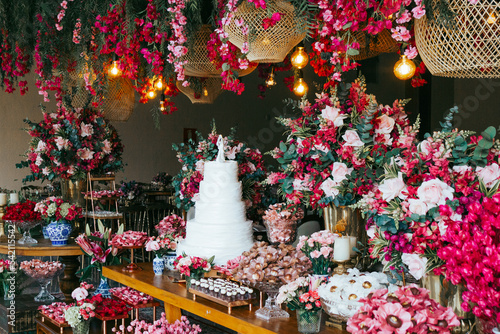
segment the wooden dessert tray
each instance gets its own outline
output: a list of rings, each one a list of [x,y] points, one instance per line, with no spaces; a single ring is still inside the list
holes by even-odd
[[[47,322],[59,328],[59,330],[61,334],[64,332],[64,328],[69,327],[71,326],[66,322],[62,323],[60,323],[58,322],[53,319],[52,319],[41,312],[38,313],[41,315],[41,322]]]
[[[233,307],[244,306],[248,305],[250,312],[252,309],[252,303],[256,301],[256,299],[239,300],[233,301],[227,301],[204,293],[194,289],[191,288],[187,291],[190,292],[193,296],[193,301],[196,301],[196,297],[198,296],[206,299],[216,303],[227,307],[228,309],[228,314],[231,314],[232,308]]]

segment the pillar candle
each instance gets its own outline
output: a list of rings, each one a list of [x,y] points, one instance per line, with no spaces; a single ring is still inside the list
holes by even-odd
[[[11,206],[13,204],[17,204],[19,201],[19,194],[17,193],[10,193],[10,202]]]
[[[5,206],[7,203],[7,194],[5,193],[0,193],[0,206]]]
[[[350,259],[350,241],[349,237],[340,237],[335,240],[334,247],[334,260],[337,261],[345,261]]]
[[[356,251],[353,250],[353,247],[356,247],[357,239],[357,238],[353,236],[349,236],[350,242],[350,257],[355,257],[356,255]]]

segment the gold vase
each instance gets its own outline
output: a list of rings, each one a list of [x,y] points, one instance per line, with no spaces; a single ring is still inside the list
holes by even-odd
[[[62,199],[72,204],[76,204],[85,209],[85,198],[83,193],[87,191],[87,180],[75,180],[77,181],[63,179],[61,181],[61,185]]]
[[[474,315],[470,312],[466,312],[462,309],[461,305],[463,301],[462,294],[465,290],[464,285],[454,285],[446,279],[443,279],[439,276],[429,273],[421,279],[422,287],[428,289],[430,297],[445,307],[450,307],[460,320],[460,326],[455,327],[452,333],[456,334],[469,332],[474,323]]]
[[[337,207],[331,204],[323,209],[323,213],[325,225],[325,229],[335,233],[342,233],[342,234],[356,237],[358,241],[365,245],[367,242],[367,237],[365,225],[366,225],[365,221],[361,216],[359,209],[355,209],[345,206],[341,206]]]

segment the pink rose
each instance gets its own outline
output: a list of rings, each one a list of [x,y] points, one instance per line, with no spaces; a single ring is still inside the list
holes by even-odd
[[[66,148],[68,144],[68,140],[63,138],[59,136],[54,140],[59,151],[60,150],[63,148]]]
[[[383,115],[377,118],[375,133],[380,134],[387,134],[391,133],[393,129],[395,124],[395,120],[387,115],[383,114]]]
[[[482,180],[486,187],[491,187],[500,180],[500,168],[498,164],[494,163],[490,165],[483,168],[484,167],[478,167],[476,168],[477,174],[479,179]]]
[[[402,178],[402,174],[400,171],[397,178],[388,179],[384,179],[384,181],[379,185],[379,189],[382,194],[383,199],[388,202],[397,197],[403,198],[406,197],[402,193],[406,186]]]
[[[293,184],[293,189],[297,191],[309,190],[308,182],[305,180],[298,179],[294,179]]]
[[[73,290],[73,292],[71,294],[72,298],[76,300],[76,301],[80,301],[84,299],[88,296],[88,292],[87,290],[80,287]]]
[[[90,160],[93,158],[94,152],[89,150],[88,148],[83,148],[85,149],[78,149],[77,151],[77,155],[83,160]]]
[[[427,260],[428,259],[417,254],[412,254],[404,253],[401,258],[403,263],[408,267],[410,274],[418,280],[422,278],[426,271]]]
[[[83,137],[90,136],[94,133],[92,124],[88,124],[82,123],[81,126],[81,136]]]
[[[419,151],[425,155],[429,155],[432,151],[432,144],[429,140],[425,140],[420,143],[419,143],[417,147]]]
[[[334,107],[328,106],[326,106],[322,111],[322,117],[327,120],[331,121],[336,127],[343,125],[343,121],[347,116],[348,115],[340,114],[339,115],[340,109]]]
[[[333,163],[332,171],[331,175],[332,173],[333,180],[337,183],[339,183],[346,179],[349,174],[353,171],[353,168],[348,168],[346,164],[338,162]]]
[[[363,146],[364,144],[360,139],[358,133],[354,130],[347,130],[343,136],[341,137],[345,140],[345,144],[343,145],[350,146],[357,148]]]
[[[424,215],[427,213],[428,209],[426,203],[419,199],[408,199],[409,206],[408,210],[409,208],[410,213],[414,213],[420,215]]]
[[[204,160],[198,160],[196,163],[196,168],[195,166],[196,171],[198,171],[203,174],[204,170],[204,166],[205,162]]]
[[[160,245],[159,245],[158,241],[154,240],[150,240],[146,243],[145,247],[146,251],[150,252],[153,251],[158,251],[160,249]]]
[[[110,154],[111,152],[111,144],[109,140],[107,139],[103,141],[103,152],[106,154]]]
[[[446,204],[446,199],[453,199],[454,189],[442,181],[438,179],[434,179],[427,181],[423,182],[417,190],[417,194],[419,199],[426,203],[429,209],[434,207],[440,205]]]
[[[336,188],[337,184],[333,179],[329,178],[328,178],[321,184],[320,189],[324,192],[327,197],[333,197],[333,198],[339,194],[339,190]]]

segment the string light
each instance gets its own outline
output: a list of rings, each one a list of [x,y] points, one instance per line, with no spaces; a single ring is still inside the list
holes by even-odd
[[[160,111],[163,112],[164,112],[166,108],[165,107],[165,103],[162,99],[162,101],[160,101]]]
[[[208,90],[206,86],[204,86],[202,90],[203,96],[207,97],[209,94]]]
[[[275,80],[274,69],[273,65],[271,68],[271,70],[265,82],[266,86],[269,87],[275,86],[277,84]]]
[[[161,76],[155,83],[155,85],[154,85],[157,90],[162,90],[163,88],[163,84]]]
[[[487,19],[487,23],[491,25],[496,23],[497,19],[497,18],[494,11],[492,11],[489,15]]]
[[[412,78],[414,75],[416,70],[416,66],[414,62],[406,57],[405,55],[402,55],[398,61],[396,63],[394,67],[394,73],[397,78],[401,80],[406,80]]]
[[[147,93],[147,97],[150,99],[152,99],[156,98],[156,94],[157,95],[155,90],[154,89],[150,89]]]
[[[307,92],[308,90],[308,86],[304,80],[302,79],[304,78],[299,78],[295,81],[293,89],[294,94],[300,97],[304,96]]]
[[[110,76],[115,77],[121,76],[121,71],[118,67],[118,61],[114,60],[111,67],[109,68],[108,73]]]
[[[298,69],[302,69],[303,68],[308,64],[309,58],[306,52],[304,51],[304,47],[298,47],[296,51],[292,54],[291,59],[291,61],[292,65]]]

